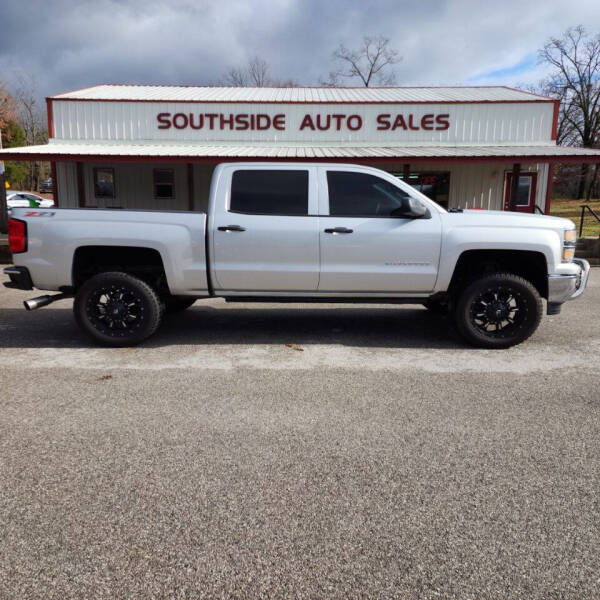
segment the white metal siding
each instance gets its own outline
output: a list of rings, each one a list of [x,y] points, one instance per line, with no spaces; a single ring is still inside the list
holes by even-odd
[[[86,197],[88,205],[101,207],[112,206],[121,206],[131,208],[166,210],[188,210],[188,199],[186,165],[178,164],[141,164],[119,163],[112,165],[115,172],[115,184],[116,198],[112,200],[97,199],[94,197],[93,172],[93,167],[110,166],[105,163],[92,164],[85,164]],[[153,168],[166,168],[174,170],[175,182],[175,199],[158,199],[154,197],[153,174]]]
[[[527,145],[551,142],[553,103],[463,104],[449,104],[381,105],[365,104],[340,107],[334,104],[292,104],[288,105],[219,103],[215,104],[188,103],[69,101],[53,100],[54,137],[61,140],[72,140],[132,142],[152,141],[169,142],[218,142],[269,143],[284,144],[288,142],[317,143],[347,143],[384,145],[451,145],[455,144],[484,145],[518,144]],[[285,114],[285,131],[270,128],[265,130],[193,129],[158,129],[158,113],[195,115],[204,114],[264,114],[272,117],[278,114]],[[450,128],[446,130],[378,130],[377,116],[382,114],[389,115],[392,124],[396,115],[402,114],[407,121],[411,114],[415,123],[419,123],[424,115],[449,115]],[[324,119],[329,114],[360,115],[363,127],[352,132],[344,124],[339,132],[333,125],[327,130],[300,129],[303,119],[308,113],[315,121],[318,114]]]
[[[58,188],[59,207],[72,208],[78,207],[78,196],[77,177],[76,164],[73,162],[56,162],[57,189]]]
[[[162,210],[188,210],[187,165],[121,164],[99,163],[95,165],[84,165],[87,205],[100,207],[113,206]],[[513,169],[512,163],[485,163],[481,164],[459,164],[411,165],[411,171],[449,171],[450,175],[449,207],[482,208],[488,210],[502,210],[504,201],[505,174]],[[60,207],[78,207],[78,202],[76,168],[75,163],[57,163]],[[117,200],[94,200],[93,193],[93,166],[114,166],[115,170]],[[176,169],[176,200],[157,200],[153,198],[152,177],[152,168],[161,166]],[[207,211],[210,185],[214,166],[194,164],[193,168],[194,186],[194,211]],[[536,205],[545,210],[548,164],[522,164],[522,171],[537,171]],[[403,165],[399,164],[394,166],[386,165],[385,170],[396,172],[402,172]]]
[[[194,210],[208,212],[208,200],[212,176],[215,166],[213,165],[206,165],[196,164],[193,166],[194,180]]]
[[[449,207],[478,208],[488,210],[503,210],[506,172],[512,171],[513,163],[485,163],[481,164],[447,164],[411,165],[411,172],[450,172]],[[521,168],[522,172],[537,172],[536,203],[541,210],[545,210],[545,201],[547,182],[547,164],[522,164]],[[385,170],[401,174],[404,165],[399,164],[392,167],[386,165]]]

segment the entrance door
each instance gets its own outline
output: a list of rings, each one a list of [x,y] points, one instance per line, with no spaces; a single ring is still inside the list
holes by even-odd
[[[432,290],[436,280],[440,255],[441,223],[438,212],[431,207],[425,218],[411,218],[406,215],[410,197],[423,204],[423,200],[412,194],[410,188],[401,187],[400,182],[392,182],[379,176],[346,168],[328,168],[320,167],[320,189],[329,191],[320,198],[320,224],[321,270],[318,288],[320,292],[368,293],[424,293]]]
[[[537,177],[537,173],[520,173],[517,191],[516,207],[515,210],[519,212],[535,213],[535,204]],[[512,187],[513,176],[512,172],[506,173],[505,192],[504,210],[510,210],[510,199]]]

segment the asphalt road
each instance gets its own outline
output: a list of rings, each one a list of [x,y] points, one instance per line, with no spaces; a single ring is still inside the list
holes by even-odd
[[[600,319],[600,270],[595,270],[585,297],[564,307],[562,316],[547,317],[532,340],[507,352],[466,349],[443,320],[415,307],[251,306],[209,301],[168,319],[157,336],[143,348],[110,350],[91,347],[74,326],[68,301],[28,314],[19,305],[28,293],[0,290],[0,597],[9,599],[46,598],[333,598],[590,599],[600,597]]]

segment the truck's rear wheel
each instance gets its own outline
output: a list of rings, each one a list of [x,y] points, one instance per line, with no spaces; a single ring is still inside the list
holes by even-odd
[[[162,307],[157,293],[145,282],[129,274],[120,272],[107,272],[96,275],[85,282],[76,294],[74,304],[74,313],[76,321],[83,331],[99,343],[112,346],[128,346],[138,344],[153,334],[159,326],[162,315]]]
[[[495,273],[476,280],[466,287],[458,296],[455,312],[455,319],[457,328],[462,337],[473,345],[485,348],[506,348],[520,343],[532,335],[539,325],[543,310],[542,300],[536,288],[528,281],[521,277],[508,273]]]

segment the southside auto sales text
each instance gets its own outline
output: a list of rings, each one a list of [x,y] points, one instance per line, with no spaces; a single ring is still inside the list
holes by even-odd
[[[158,129],[232,130],[266,130],[273,129],[281,131],[286,131],[286,114],[271,115],[263,114],[185,113],[174,113],[162,112],[157,115]],[[376,124],[377,130],[447,130],[450,126],[449,114],[439,114],[429,113],[419,117],[412,114],[392,114],[384,113],[376,116]],[[356,131],[363,128],[363,118],[355,113],[350,115],[335,113],[336,114],[306,114],[302,120],[298,130],[321,131]]]

